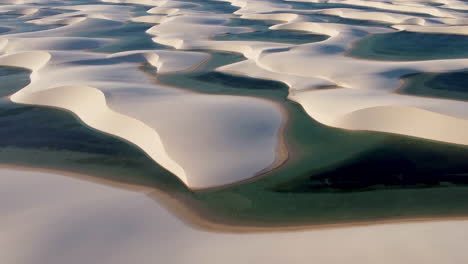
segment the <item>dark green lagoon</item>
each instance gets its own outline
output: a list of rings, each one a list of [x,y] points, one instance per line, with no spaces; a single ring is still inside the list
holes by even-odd
[[[349,51],[348,55],[352,57],[364,59],[392,61],[410,61],[425,60],[448,59],[453,59],[468,58],[468,36],[461,35],[441,34],[417,33],[401,31],[401,32],[378,34],[372,35],[359,41],[353,45],[353,48]]]
[[[463,71],[461,72],[431,73],[420,73],[411,75],[404,78],[405,83],[399,91],[400,93],[407,94],[440,98],[459,100],[468,100],[468,71]]]
[[[329,36],[318,34],[313,34],[301,31],[283,30],[270,30],[269,27],[278,23],[274,21],[266,21],[252,20],[237,18],[233,18],[226,26],[242,26],[251,28],[252,32],[237,34],[226,34],[217,36],[213,39],[217,40],[240,41],[263,41],[294,44],[302,44],[322,41],[328,39]]]
[[[0,109],[0,164],[76,172],[114,181],[153,187],[170,195],[179,194],[210,220],[236,224],[263,226],[282,226],[426,217],[468,216],[468,147],[384,133],[349,131],[325,126],[310,118],[300,105],[287,99],[288,87],[283,83],[215,72],[214,68],[246,59],[237,54],[211,52],[211,59],[194,71],[153,76],[162,84],[180,87],[201,93],[253,96],[270,100],[282,106],[288,115],[284,138],[288,151],[288,159],[283,165],[251,181],[222,188],[194,192],[186,188],[179,180],[156,163],[131,143],[87,127],[74,115],[66,111],[52,108],[14,104],[6,97],[28,84],[30,72],[16,68],[0,67],[1,94]],[[349,55],[357,58],[401,61],[464,58],[468,58],[468,36],[398,32],[370,36],[355,44]],[[164,49],[168,47],[155,44],[145,32],[152,25],[143,23],[123,23],[110,21],[99,27],[90,29],[78,36],[114,39],[114,43],[92,50],[96,52],[110,53],[140,49]],[[461,99],[465,98],[466,73],[426,73],[407,77],[402,93]],[[256,40],[300,44],[325,40],[328,36],[309,34],[303,32],[268,30],[276,22],[249,20],[232,17],[229,26],[244,26],[252,28],[253,32],[241,34],[217,36],[217,40]],[[214,11],[228,14],[238,9],[227,3],[206,0],[189,3],[187,7],[193,7],[200,11]],[[121,62],[115,59],[75,61],[83,65],[105,65]],[[325,16],[311,15],[310,19],[349,24],[358,22]],[[310,4],[292,3],[295,8],[329,8],[334,5],[322,3]],[[8,27],[17,18],[12,14],[0,19]],[[144,15],[146,7],[134,6],[134,14]],[[149,65],[142,65],[141,69],[152,75],[155,71]],[[28,27],[16,27],[17,31],[26,31]],[[79,4],[87,1],[75,1],[69,4]],[[56,10],[43,10],[50,13]]]
[[[197,72],[173,75],[162,75],[157,78],[163,83],[207,93],[257,96],[273,100],[283,105],[288,112],[289,119],[286,131],[286,140],[289,150],[289,159],[283,166],[268,173],[256,181],[223,189],[195,193],[193,197],[200,202],[201,206],[210,212],[215,212],[214,219],[260,225],[266,224],[277,225],[361,221],[367,220],[459,215],[467,215],[468,166],[465,164],[468,159],[468,148],[464,147],[384,133],[366,132],[354,132],[326,127],[311,119],[299,105],[286,99],[287,87],[281,83],[211,72],[205,67]],[[230,57],[235,61],[235,55],[215,53],[213,59]]]
[[[289,150],[289,159],[283,166],[252,182],[215,190],[196,192],[189,191],[178,179],[159,166],[133,145],[112,136],[101,133],[84,125],[68,112],[51,108],[17,105],[4,99],[0,105],[0,124],[3,128],[0,140],[0,161],[4,164],[46,168],[83,173],[120,182],[149,186],[183,196],[190,200],[212,220],[221,220],[239,224],[284,226],[284,225],[358,221],[359,220],[460,215],[467,215],[468,189],[466,182],[468,148],[382,133],[352,132],[326,127],[311,119],[299,105],[286,99],[287,87],[282,83],[215,73],[211,69],[219,64],[241,60],[240,56],[232,54],[214,53],[211,60],[197,72],[159,76],[159,81],[170,85],[174,84],[201,92],[257,96],[270,99],[282,104],[288,112],[289,118],[286,130],[286,140]],[[29,72],[17,73],[18,69],[5,68],[1,71],[4,81],[8,79],[5,74],[24,80]],[[7,88],[8,92],[24,86],[24,81]]]

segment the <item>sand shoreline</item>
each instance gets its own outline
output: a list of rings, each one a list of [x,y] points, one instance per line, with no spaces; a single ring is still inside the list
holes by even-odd
[[[5,0],[0,6],[0,19],[12,32],[0,32],[0,64],[29,70],[30,83],[5,99],[2,161],[0,177],[0,258],[7,263],[23,264],[142,263],[316,263],[333,264],[352,262],[364,264],[423,263],[467,263],[468,212],[468,187],[465,183],[467,148],[455,146],[428,144],[425,140],[468,145],[468,109],[465,101],[399,94],[407,73],[453,71],[466,67],[468,59],[463,47],[467,44],[468,5],[464,0],[297,0],[210,0],[206,1],[112,0],[67,1]],[[421,44],[421,34],[407,33],[384,37],[381,49],[369,44],[351,54],[358,42],[379,34],[391,34],[395,32],[448,33],[440,38],[427,38],[428,46]],[[259,80],[238,79],[220,75],[197,76],[198,72],[230,72]],[[417,140],[363,133],[353,138],[354,130],[396,134]],[[329,36],[305,39],[288,30]],[[353,181],[373,187],[355,192]],[[235,56],[215,55],[215,51],[240,54],[244,61]],[[24,108],[13,104],[28,105],[37,112],[21,112]],[[39,107],[60,109],[50,116]],[[260,91],[238,91],[236,85]],[[422,169],[413,174],[412,163]],[[182,88],[160,84],[161,80]],[[411,43],[398,43],[398,36]],[[377,60],[379,52],[389,55]],[[276,80],[284,85],[260,80]],[[262,31],[261,35],[244,33]],[[280,43],[286,38],[293,43]]]
[[[276,150],[275,159],[271,165],[256,173],[256,174],[249,178],[229,184],[207,188],[191,188],[191,190],[198,192],[220,190],[239,185],[255,181],[260,179],[267,175],[270,172],[284,165],[289,159],[290,152],[287,143],[285,131],[289,122],[288,114],[287,110],[283,107],[277,102],[259,97],[255,97],[270,102],[276,105],[281,112],[282,116],[282,121],[279,128],[278,133],[278,141]]]
[[[220,190],[257,180],[269,172],[270,172],[286,163],[289,157],[289,153],[286,141],[286,136],[284,132],[289,122],[288,112],[285,107],[278,102],[264,97],[251,95],[247,96],[242,95],[218,94],[221,95],[239,97],[250,97],[270,103],[276,106],[281,113],[281,123],[279,126],[277,140],[277,147],[275,160],[268,166],[251,177],[233,183],[217,186],[205,188],[189,188],[193,191],[209,191]],[[154,76],[140,69],[154,79],[155,83],[158,85],[173,89],[191,92],[197,94],[207,94],[202,92],[192,89],[168,85],[163,83],[158,80],[158,76]],[[212,58],[212,54],[209,54],[209,58],[193,68],[183,72],[194,72],[200,68]],[[231,52],[223,52],[221,53],[238,54],[242,55],[241,53]],[[216,71],[216,69],[212,69],[212,71]],[[175,73],[167,73],[171,75]],[[209,94],[212,95],[219,95],[217,94]],[[286,97],[285,100],[289,100]]]
[[[186,168],[166,152],[166,143],[160,138],[158,133],[153,126],[149,126],[146,119],[140,119],[136,116],[130,115],[125,112],[121,115],[122,109],[119,108],[115,109],[115,105],[110,104],[100,89],[82,86],[66,86],[35,93],[36,92],[28,93],[27,89],[31,89],[29,86],[19,91],[10,97],[10,101],[31,105],[42,105],[55,107],[73,112],[80,119],[89,126],[100,131],[106,132],[120,138],[124,138],[145,151],[149,156],[161,165],[183,180],[187,186],[194,188],[201,188],[197,185],[215,186],[224,185],[219,183],[196,183],[197,178],[192,178],[188,179]],[[237,96],[219,95],[224,101],[237,107],[251,107],[257,111],[258,109],[258,118],[266,117],[269,122],[274,122],[274,114],[266,111],[267,108],[277,108],[277,112],[281,111],[281,106],[277,105],[273,105],[271,101],[249,96]],[[67,94],[70,98],[70,94],[85,93],[86,96],[93,98],[96,107],[105,114],[105,118],[112,120],[117,123],[111,126],[99,123],[91,116],[89,116],[89,109],[85,109],[81,103],[66,100],[59,103],[54,97],[62,97]],[[223,110],[229,106],[222,106],[214,99],[213,95],[192,92],[185,94],[190,103],[197,102],[200,104],[205,103],[209,107],[216,107]],[[116,130],[116,128],[130,122],[139,127],[130,131],[126,131]],[[190,72],[204,64],[209,56],[190,67],[186,67],[182,70]],[[161,51],[162,54],[179,53],[176,51]],[[143,144],[145,139],[149,142],[158,141],[153,144]],[[264,148],[256,152],[266,151],[267,146],[263,145]],[[161,157],[157,152],[165,153],[166,157]],[[244,157],[238,162],[247,162]],[[170,72],[181,72],[181,70],[174,70]],[[194,109],[198,109],[196,105],[191,105]],[[182,91],[189,91],[185,89],[175,89]],[[233,179],[226,179],[225,181],[233,181]],[[266,158],[260,158],[259,163],[264,161],[260,160]],[[279,128],[283,124],[277,124]],[[283,122],[280,117],[279,123]],[[204,108],[200,110],[207,112]],[[248,149],[252,152],[255,149]],[[276,162],[276,158],[271,158]],[[151,135],[155,136],[152,140]],[[257,103],[261,101],[265,103]]]
[[[338,83],[349,83],[351,88],[374,88],[376,81],[389,88],[394,81],[375,76],[378,71],[387,71],[401,66],[393,62],[364,63],[360,60],[348,60],[346,53],[328,53],[320,48],[330,44],[340,48],[352,45],[363,39],[356,31],[365,32],[368,37],[380,32],[397,32],[396,29],[357,26],[345,24],[317,22],[305,22],[305,15],[294,14],[294,10],[275,3],[254,1],[247,3],[228,1],[240,8],[233,13],[241,18],[264,20],[276,19],[285,23],[272,25],[269,30],[298,30],[331,36],[326,40],[315,43],[285,45],[266,41],[214,41],[213,37],[225,34],[240,34],[253,31],[249,26],[225,26],[230,21],[228,17],[215,12],[205,13],[185,7],[180,3],[166,2],[155,4],[148,0],[148,5],[155,7],[146,12],[162,19],[147,21],[152,27],[145,32],[153,41],[176,49],[151,51],[137,49],[115,53],[100,59],[118,58],[132,55],[156,67],[159,74],[194,71],[210,58],[198,58],[193,50],[219,50],[237,52],[256,64],[260,75],[269,75],[281,80],[301,80],[300,85],[314,87],[316,78]],[[157,126],[163,119],[152,119],[148,112],[162,109],[148,103],[143,104],[143,98],[136,96],[129,99],[139,100],[138,109],[122,96],[119,101],[102,99],[102,92],[112,93],[99,86],[104,81],[92,77],[93,73],[83,67],[69,68],[68,74],[83,70],[73,86],[59,86],[52,92],[52,83],[69,82],[55,78],[57,59],[51,55],[64,54],[76,59],[89,56],[89,49],[75,50],[72,44],[79,44],[84,38],[58,34],[88,25],[107,27],[107,20],[122,23],[134,20],[133,14],[129,10],[116,8],[106,19],[90,17],[83,20],[72,20],[66,26],[47,31],[43,39],[37,39],[37,32],[12,35],[14,41],[4,41],[6,55],[1,58],[3,64],[28,67],[36,77],[34,83],[14,94],[11,98],[16,101],[34,105],[51,105],[71,110],[91,127],[125,138],[142,149],[157,162],[177,176],[189,186],[199,190],[227,186],[237,180],[241,183],[250,179],[234,177],[247,174],[256,177],[281,165],[288,158],[282,146],[266,145],[252,148],[236,149],[238,155],[224,156],[218,160],[224,162],[233,160],[239,163],[230,167],[246,173],[220,172],[222,168],[210,169],[206,163],[194,165],[180,150],[182,146],[166,134],[166,139],[159,138],[164,127]],[[400,124],[430,117],[443,123],[439,127],[459,125],[468,130],[468,123],[450,117],[463,114],[458,105],[434,106],[435,102],[422,103],[406,98],[393,98],[391,104],[404,105],[398,108],[386,107],[388,103],[384,93],[371,99],[364,89],[348,89],[361,91],[349,93],[346,89],[334,95],[332,89],[326,94],[321,91],[319,96],[310,92],[295,94],[291,84],[289,97],[303,106],[310,117],[324,125],[351,130],[363,130],[389,132],[454,143],[465,143],[467,139],[449,130],[442,136],[422,128],[412,131]],[[240,107],[251,107],[252,112],[258,114],[259,121],[272,120],[272,115],[267,116],[267,107],[271,113],[276,108],[282,111],[281,105],[260,107],[260,101],[253,100],[253,95],[242,98],[232,97],[224,102]],[[213,111],[224,111],[226,106],[220,106],[212,96],[211,100],[192,98],[183,102],[196,113],[210,118]],[[104,113],[98,123],[82,104],[68,98],[76,95],[92,97],[95,108]],[[82,5],[71,8],[85,14],[108,14],[102,7]],[[440,66],[430,61],[431,67],[452,68],[463,62],[442,61]],[[353,17],[353,11],[338,9],[328,14],[340,17]],[[419,6],[416,10],[420,13],[430,13],[440,11],[436,8]],[[357,79],[345,74],[352,70],[354,65],[364,77]],[[376,20],[375,12],[359,11],[365,20]],[[396,23],[409,15],[390,14],[386,18]],[[223,138],[223,142],[232,149],[239,145],[231,138]],[[124,68],[101,66],[104,74]],[[382,115],[396,121],[391,124],[381,124]],[[103,39],[89,38],[88,42],[99,46]],[[206,158],[218,158],[213,152],[205,151]],[[442,20],[445,28],[460,21],[454,20],[449,23]],[[340,107],[331,107],[327,100],[334,100]],[[210,109],[200,109],[199,104],[211,104]],[[417,128],[432,124],[413,122]],[[250,161],[241,156],[250,150]],[[339,67],[331,69],[324,65],[334,63]],[[254,143],[250,137],[238,141]],[[268,10],[273,11],[284,10],[280,13],[266,14]],[[200,132],[194,139],[205,140]],[[277,148],[275,157],[271,157],[273,147]],[[423,65],[413,63],[416,68],[424,69]],[[374,3],[360,3],[374,8]],[[428,22],[423,19],[412,22],[417,23]],[[399,11],[406,5],[396,5]],[[67,17],[67,14],[60,14],[57,18]],[[365,118],[374,120],[370,125]],[[386,3],[386,8],[396,7]],[[128,127],[137,127],[130,132]],[[358,101],[359,96],[367,100]],[[446,9],[442,14],[450,14]],[[113,84],[118,87],[123,84],[117,83]],[[45,22],[52,18],[44,17]],[[155,96],[154,101],[162,99]],[[201,124],[208,127],[209,122]],[[222,123],[226,128],[230,124]],[[49,52],[36,51],[45,49]],[[220,180],[221,173],[225,179]],[[408,9],[416,9],[410,5]]]
[[[320,223],[316,224],[273,226],[268,224],[264,225],[260,223],[252,224],[237,222],[233,222],[228,219],[222,223],[219,217],[200,207],[198,202],[188,197],[189,193],[182,195],[175,192],[170,193],[158,188],[141,185],[127,184],[80,173],[46,168],[0,164],[0,169],[9,169],[21,171],[44,172],[78,179],[125,190],[139,192],[143,193],[155,201],[162,206],[173,215],[186,224],[198,229],[211,232],[222,233],[267,233],[316,230],[324,230],[354,227],[361,227],[385,225],[391,225],[411,223],[442,222],[453,221],[468,220],[468,216],[444,216],[413,218],[402,218],[360,221],[346,221],[338,223],[330,223],[326,224]]]

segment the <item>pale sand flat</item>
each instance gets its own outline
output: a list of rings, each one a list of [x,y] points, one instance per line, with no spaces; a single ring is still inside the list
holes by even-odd
[[[434,264],[445,263],[462,264],[467,262],[465,239],[468,235],[468,221],[461,220],[390,224],[306,230],[300,232],[246,233],[241,234],[208,232],[194,229],[180,221],[144,193],[123,190],[49,173],[0,169],[0,233],[1,259],[7,263],[23,264],[102,263],[124,264],[131,263],[251,263],[308,263],[312,260],[321,263],[387,263],[417,263]]]

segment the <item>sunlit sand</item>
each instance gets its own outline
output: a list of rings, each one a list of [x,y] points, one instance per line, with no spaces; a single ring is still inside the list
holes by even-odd
[[[466,72],[468,65],[468,51],[463,45],[468,39],[468,2],[459,0],[370,1],[356,0],[208,0],[204,1],[142,0],[101,0],[68,2],[51,0],[5,0],[0,3],[0,61],[0,66],[22,68],[30,71],[30,83],[1,100],[13,104],[55,108],[71,113],[96,133],[101,132],[117,138],[138,149],[178,180],[188,193],[195,195],[240,185],[266,176],[289,161],[288,151],[302,152],[300,148],[287,140],[292,109],[283,102],[298,103],[309,121],[347,133],[358,131],[382,132],[440,143],[468,146],[468,102],[454,97],[400,93],[407,76],[426,73]],[[275,228],[259,231],[252,227],[237,233],[219,223],[216,229],[200,229],[175,208],[166,208],[167,202],[154,186],[105,185],[81,180],[81,176],[48,171],[27,171],[18,169],[0,169],[0,260],[13,264],[96,263],[383,263],[466,263],[468,222],[449,218],[445,221],[428,218],[421,222],[397,222],[379,224],[302,227],[298,230]],[[226,91],[216,87],[212,93],[199,88],[189,89],[165,84],[162,77],[176,78],[208,68],[209,72],[275,81],[286,85],[283,96]],[[253,35],[259,29],[269,32],[312,36],[310,42],[292,41]],[[436,39],[431,53],[404,37],[411,33],[420,39]],[[239,55],[241,59],[227,58],[225,63],[215,55],[220,52]],[[374,149],[370,146],[342,155],[345,163],[350,155]],[[276,192],[280,189],[276,184],[263,186],[267,191]],[[266,22],[256,28],[241,22]],[[299,176],[306,180],[309,172],[301,168]],[[233,195],[241,195],[246,189],[238,188]],[[378,46],[387,39],[392,39],[396,42]],[[233,18],[239,20],[235,26],[229,24]],[[459,172],[449,172],[451,176],[461,177]]]
[[[147,191],[138,192],[110,187],[50,173],[3,169],[0,172],[0,231],[1,259],[9,263],[81,263],[88,262],[111,263],[152,263],[156,262],[177,263],[195,262],[212,263],[266,262],[279,263],[289,262],[309,264],[311,259],[324,263],[341,263],[351,261],[355,263],[465,263],[467,246],[464,242],[468,234],[467,221],[458,220],[437,222],[408,223],[319,229],[306,231],[240,234],[230,233],[215,233],[198,230],[186,225],[149,197]]]

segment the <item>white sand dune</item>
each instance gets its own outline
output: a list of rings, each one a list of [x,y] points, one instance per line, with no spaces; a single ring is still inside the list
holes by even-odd
[[[23,52],[15,53],[4,55],[0,57],[0,64],[6,66],[19,67],[28,69],[32,71],[35,71],[41,68],[49,61],[51,57],[49,53],[41,51],[32,51],[28,52]]]
[[[143,149],[150,157],[179,177],[183,182],[188,183],[187,177],[185,171],[173,160],[168,156],[159,136],[152,128],[140,121],[115,112],[107,107],[105,96],[100,90],[91,87],[73,86],[63,86],[32,93],[20,93],[12,96],[12,101],[25,104],[30,104],[50,106],[66,109],[74,113],[86,124],[101,131],[118,136],[129,141]]]
[[[280,136],[277,127],[282,119],[282,114],[266,101],[262,102],[257,99],[229,96],[177,95],[159,99],[146,95],[130,99],[124,94],[120,95],[116,94],[109,101],[109,105],[117,111],[139,119],[154,128],[162,138],[169,156],[174,158],[185,170],[187,175],[187,185],[195,189],[222,185],[235,182],[256,174],[275,161],[277,141]],[[171,122],[165,121],[171,116]],[[258,152],[263,149],[264,153]],[[136,108],[137,103],[140,107]]]
[[[33,70],[33,83],[12,97],[15,102],[56,106],[70,110],[67,104],[77,104],[84,110],[81,114],[74,112],[83,120],[91,120],[85,102],[67,100],[69,89],[75,96],[82,87],[85,94],[96,96],[97,108],[104,109],[108,118],[124,117],[117,127],[133,122],[140,124],[148,132],[121,132],[104,120],[85,121],[91,126],[123,138],[137,145],[155,160],[193,188],[206,188],[248,179],[277,161],[278,132],[282,122],[281,111],[278,106],[264,100],[234,96],[203,95],[155,84],[155,80],[137,69],[144,63],[155,67],[155,74],[168,74],[194,69],[209,57],[206,53],[188,50],[206,50],[236,52],[246,57],[246,61],[221,67],[220,71],[285,82],[290,88],[289,98],[300,103],[311,117],[326,125],[351,129],[389,132],[460,144],[468,144],[468,140],[453,133],[437,134],[427,133],[428,128],[436,132],[439,124],[464,127],[468,114],[464,102],[393,94],[399,87],[403,75],[420,72],[440,72],[466,69],[468,59],[459,59],[405,62],[359,60],[345,55],[352,44],[370,34],[396,32],[389,28],[307,21],[306,15],[316,13],[346,18],[390,23],[395,29],[422,32],[464,34],[466,13],[456,11],[464,4],[454,1],[445,1],[443,6],[429,6],[426,1],[402,2],[346,0],[329,2],[347,4],[347,8],[331,8],[298,13],[286,2],[229,0],[225,1],[239,8],[234,15],[247,19],[277,21],[269,30],[297,30],[331,36],[325,41],[301,45],[263,41],[217,41],[212,38],[218,35],[250,32],[252,28],[226,26],[232,14],[221,14],[193,9],[203,7],[203,3],[189,3],[181,1],[105,1],[112,3],[138,4],[147,7],[147,15],[135,14],[131,5],[112,5],[95,3],[65,6],[66,12],[41,18],[33,17],[30,22],[38,24],[66,24],[60,27],[36,32],[1,35],[2,54],[0,65],[23,67]],[[176,48],[181,51],[127,51],[115,54],[97,54],[85,50],[108,44],[110,40],[77,36],[92,30],[112,31],[130,21],[154,25],[146,32],[155,42]],[[2,6],[0,12],[26,12],[31,5]],[[408,117],[421,120],[406,128],[402,125]],[[391,129],[386,122],[386,116],[399,117]],[[333,85],[344,89],[316,90]],[[104,60],[116,62],[104,65],[92,63]],[[373,115],[372,125],[361,120]],[[154,138],[153,143],[143,143],[151,134]],[[441,122],[427,122],[432,116]],[[47,95],[55,98],[52,103],[46,99]],[[201,156],[197,162],[193,161],[193,156]],[[371,9],[352,9],[353,6]],[[58,102],[62,96],[65,103]],[[189,135],[181,131],[192,131]],[[249,116],[245,111],[253,111]]]
[[[38,12],[39,10],[40,9],[36,8],[27,5],[23,6],[19,5],[22,3],[14,3],[8,2],[4,4],[12,4],[7,6],[2,6],[1,5],[0,10],[9,14],[14,14],[23,16],[27,16],[32,15]]]
[[[156,84],[155,80],[138,69],[143,63],[152,65],[156,74],[171,74],[196,68],[209,58],[208,54],[200,52],[154,50],[134,50],[112,54],[94,53],[86,50],[110,44],[112,40],[86,37],[74,37],[75,32],[81,34],[90,28],[104,30],[123,25],[120,21],[129,16],[130,8],[126,6],[109,7],[98,5],[66,7],[78,11],[56,15],[54,19],[68,20],[67,14],[72,17],[85,15],[86,19],[77,20],[58,28],[43,31],[4,35],[3,55],[0,59],[0,65],[22,67],[32,70],[32,80],[30,85],[11,96],[11,100],[18,103],[58,107],[73,112],[85,123],[94,128],[127,140],[140,148],[159,164],[180,178],[188,187],[198,189],[230,184],[250,178],[279,161],[278,150],[281,136],[279,132],[284,118],[280,107],[266,100],[237,96],[205,95]],[[198,16],[194,15],[183,21],[185,25],[192,23],[201,23],[225,30],[218,25],[228,21],[223,18]],[[121,14],[118,20],[108,20]],[[248,30],[240,27],[238,32]]]
[[[146,195],[152,195],[147,189],[142,193],[123,190],[49,173],[3,169],[0,172],[0,238],[0,258],[6,263],[25,264],[100,263],[104,264],[153,263],[295,263],[308,263],[312,261],[328,264],[338,264],[350,262],[364,264],[384,263],[414,263],[437,264],[441,263],[464,264],[467,260],[466,252],[468,248],[465,242],[468,232],[468,221],[456,221],[408,223],[306,230],[295,232],[249,233],[215,233],[198,230],[186,225]]]
[[[428,127],[437,132],[440,122],[427,122],[432,115],[437,119],[442,119],[453,128],[457,126],[464,127],[468,114],[466,103],[432,98],[410,97],[392,93],[401,86],[401,77],[408,74],[422,72],[439,72],[465,70],[468,63],[468,59],[403,62],[358,60],[344,56],[350,45],[370,33],[389,33],[393,31],[384,28],[366,27],[329,23],[307,22],[300,16],[285,19],[281,17],[288,13],[262,14],[256,15],[276,6],[263,2],[259,5],[266,8],[254,11],[249,5],[255,5],[251,2],[240,4],[234,0],[230,2],[241,7],[236,13],[249,18],[283,20],[269,29],[274,30],[298,30],[331,36],[328,40],[318,43],[284,46],[283,48],[266,43],[252,55],[251,49],[258,43],[254,42],[230,42],[239,45],[237,49],[229,47],[225,42],[208,40],[185,42],[184,49],[193,48],[201,48],[219,50],[227,50],[241,53],[250,60],[219,68],[221,71],[284,82],[290,86],[290,98],[302,104],[310,116],[326,125],[344,128],[390,132],[467,145],[468,140],[463,136],[465,129],[458,130],[460,135],[448,133],[444,136],[424,132]],[[392,14],[385,15],[381,12],[361,10],[356,11],[340,8],[314,12],[356,19],[383,21],[394,24],[410,22],[417,25],[393,25],[395,29],[429,33],[464,34],[464,25],[444,24],[450,21],[454,23],[464,21],[462,13],[450,13],[445,9],[423,5],[427,2],[421,1],[416,5],[405,3],[392,4],[368,1],[332,1],[351,5],[375,7],[381,10],[401,11],[402,14]],[[386,123],[384,112],[395,106],[401,106],[400,111],[388,113],[396,119],[397,113],[402,115],[401,125],[404,123],[406,110],[409,116],[419,116],[422,122],[412,122],[409,128],[399,126],[389,129]],[[351,125],[349,117],[345,123],[338,121],[362,111],[370,112],[379,109],[375,114],[382,114],[381,118],[374,118],[372,126],[359,122]],[[404,15],[404,13],[417,13],[433,15],[432,22],[426,23],[425,19]],[[318,95],[314,88],[335,86],[348,88],[344,89],[321,91]],[[412,111],[418,108],[422,111]],[[434,24],[435,19],[439,24]]]
[[[268,60],[265,64],[251,63],[243,62],[223,67],[219,69],[221,71],[280,81],[289,85],[291,90],[289,98],[302,104],[308,114],[318,121],[330,126],[359,130],[366,130],[388,132],[408,135],[459,144],[468,145],[468,140],[465,136],[468,131],[463,128],[468,114],[465,102],[413,96],[409,96],[391,93],[392,89],[398,88],[400,84],[400,75],[423,71],[419,68],[422,64],[426,67],[444,67],[445,60],[433,64],[429,63],[408,63],[406,68],[394,76],[381,76],[380,72],[391,72],[391,63],[384,63],[380,64],[363,61],[356,63],[349,59],[349,66],[348,71],[336,72],[337,68],[333,69],[333,65],[326,67],[326,57],[322,60],[317,56],[315,61],[307,60],[305,54],[298,55],[293,57],[290,52],[286,52],[285,56],[278,56],[264,55],[259,61]],[[348,119],[345,123],[338,121],[360,110],[371,112],[380,109],[368,123],[362,122],[357,122],[357,119]],[[446,62],[454,69],[462,68],[467,63],[464,59],[458,63],[453,61]],[[316,90],[329,86],[338,86],[347,88],[336,89]],[[294,72],[288,72],[293,65],[303,65]],[[398,123],[390,122],[389,114],[394,121],[401,114],[401,119]],[[428,134],[428,129],[439,132],[444,131],[449,133]],[[348,59],[341,59],[339,65],[344,66],[348,63]],[[314,75],[307,76],[307,69],[315,69]],[[403,106],[397,112],[391,111],[393,106]],[[420,122],[408,122],[409,115],[414,120],[420,119]],[[440,129],[444,118],[445,125],[452,124],[444,129]],[[379,69],[379,66],[390,66],[389,70]],[[274,72],[265,70],[266,67],[274,67]],[[412,111],[415,107],[426,111]],[[388,127],[395,123],[393,129]],[[363,87],[357,90],[353,87]],[[435,122],[432,117],[440,121]],[[433,112],[430,116],[427,111]],[[353,66],[357,68],[350,71]],[[356,121],[355,125],[350,123]],[[373,72],[363,72],[369,70]],[[350,73],[349,78],[345,78]],[[388,115],[384,114],[388,110]]]
[[[191,188],[206,188],[231,183],[251,177],[275,162],[279,128],[283,116],[274,104],[256,99],[227,96],[210,96],[191,93],[166,87],[156,86],[142,73],[123,63],[106,67],[100,66],[74,66],[64,67],[68,58],[55,51],[59,65],[45,67],[38,72],[39,79],[10,98],[15,102],[60,107],[73,112],[88,125],[97,129],[123,138],[135,144],[161,165],[176,175]],[[158,72],[169,72],[190,69],[205,59],[207,55],[195,53],[192,57],[190,53],[179,56],[177,52],[165,52],[155,53],[147,52],[141,59],[148,58],[158,67]],[[76,85],[78,83],[87,83],[99,89]],[[124,54],[110,56],[110,59],[120,59]],[[118,78],[115,72],[125,72],[125,76]],[[171,129],[161,136],[164,129]],[[234,166],[233,170],[225,170],[230,166]],[[178,151],[166,152],[173,149]],[[259,126],[262,130],[258,132]]]
[[[425,24],[425,20],[422,18],[417,18],[407,15],[397,14],[391,13],[391,14],[383,12],[376,12],[359,10],[341,8],[337,9],[329,9],[322,11],[316,13],[322,14],[329,15],[358,20],[373,21],[381,22],[391,24],[406,24],[404,23],[413,24]]]
[[[78,23],[86,19],[86,17],[81,17],[77,16],[79,17],[65,18],[64,19],[56,18],[40,19],[28,21],[31,23],[41,25],[68,25]]]
[[[284,22],[291,22],[298,18],[300,16],[299,15],[291,13],[281,13],[265,14],[249,13],[245,13],[240,16],[240,18],[246,19],[261,20],[268,20]]]
[[[331,126],[355,130],[364,130],[388,132],[465,145],[468,141],[468,120],[464,119],[467,115],[466,102],[461,102],[395,94],[377,90],[365,89],[336,88],[321,90],[316,90],[322,87],[337,85],[343,87],[344,85],[325,78],[314,79],[284,74],[275,74],[257,67],[255,63],[250,60],[218,68],[219,71],[259,78],[282,81],[291,87],[289,98],[303,105],[306,112],[318,121]],[[330,104],[331,100],[335,103]]]
[[[311,22],[295,22],[293,23],[287,23],[275,25],[271,27],[270,28],[270,29],[275,30],[292,30],[303,31],[312,33],[317,34],[322,34],[327,35],[332,37],[340,34],[339,28],[336,28],[328,26],[327,24],[323,24]]]
[[[11,38],[8,39],[9,42],[7,46],[4,50],[7,53],[11,53],[23,51],[30,51],[39,50],[43,51],[52,50],[81,50],[98,48],[100,46],[111,43],[112,41],[107,39],[103,39],[93,38],[93,39],[82,37],[55,37],[31,38],[29,39],[24,37],[19,39]]]
[[[377,107],[361,109],[350,113],[334,121],[335,125],[341,127],[348,129],[352,129],[378,131],[401,134],[435,140],[448,142],[458,144],[466,145],[468,141],[468,120],[460,119],[412,107],[396,106],[377,106]]]
[[[397,94],[403,76],[411,73],[458,71],[467,70],[468,58],[419,61],[390,61],[362,60],[346,56],[351,46],[370,34],[383,34],[400,31],[466,35],[468,5],[465,1],[332,0],[326,2],[348,5],[344,7],[297,11],[288,1],[258,0],[222,0],[239,9],[232,14],[201,10],[204,3],[164,0],[109,0],[68,3],[56,0],[3,0],[0,4],[0,15],[11,16],[32,26],[56,25],[51,29],[0,35],[0,65],[31,69],[31,83],[9,98],[16,103],[55,107],[71,112],[90,127],[123,139],[135,145],[192,189],[211,188],[246,180],[278,164],[285,158],[278,153],[285,119],[282,106],[254,97],[204,94],[159,84],[156,79],[162,74],[174,74],[195,69],[211,58],[208,51],[236,52],[244,56],[244,61],[218,67],[218,71],[283,82],[289,86],[289,98],[299,103],[311,117],[326,125],[346,129],[388,132],[468,146],[468,108],[466,102]],[[113,188],[49,173],[0,169],[0,258],[2,262],[18,264],[99,263],[289,263],[444,263],[463,264],[468,262],[467,254],[468,221],[408,223],[271,233],[215,233],[194,229],[172,215],[150,197],[158,197],[159,192],[147,189],[137,192]],[[270,30],[297,30],[330,36],[327,40],[315,43],[294,44],[247,40],[217,41],[214,36],[252,32],[252,28],[245,26],[232,27],[226,24],[233,18],[276,21]],[[114,39],[99,38],[100,33],[134,34],[133,28],[125,28],[128,22],[144,23],[151,27],[146,33],[149,40],[175,48],[166,50],[124,50],[118,53],[98,53],[91,49],[118,42]],[[393,27],[359,26],[311,20],[313,14],[365,21],[378,21]],[[151,74],[140,69],[144,65],[152,65]],[[320,0],[299,0],[304,2],[325,3]],[[62,12],[44,16],[52,9]]]
[[[149,50],[145,51],[132,51],[115,53],[108,56],[106,58],[114,59],[119,58],[132,57],[136,60],[145,61],[145,60],[150,64],[155,67],[158,73],[172,73],[184,71],[188,71],[192,69],[197,67],[208,59],[209,59],[209,55],[205,53],[197,52],[183,52],[160,50],[154,50],[156,51]]]
[[[394,25],[393,28],[400,30],[415,32],[428,33],[452,34],[466,35],[468,35],[468,26],[441,26],[425,27],[409,25]]]
[[[371,7],[385,10],[411,13],[415,13],[426,14],[431,15],[435,17],[451,17],[452,15],[451,13],[432,6],[424,5],[416,5],[411,1],[392,1],[372,0],[368,1],[360,0],[332,0],[328,3],[338,3],[359,6],[367,7]],[[431,2],[429,1],[424,1],[424,3]],[[307,0],[299,0],[303,1],[307,2]]]
[[[141,16],[132,18],[133,23],[134,22],[147,23],[152,24],[156,24],[161,23],[167,19],[169,19],[164,15],[148,15],[144,16]]]

